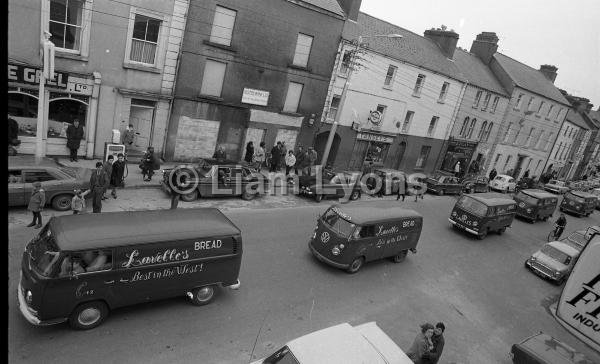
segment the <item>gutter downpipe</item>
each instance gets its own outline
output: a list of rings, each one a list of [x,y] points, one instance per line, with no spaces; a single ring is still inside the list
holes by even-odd
[[[444,161],[443,160],[448,148],[449,144],[449,138],[457,120],[459,110],[463,100],[466,89],[470,81],[466,80],[462,87],[458,101],[454,109],[452,119],[448,126],[444,137],[444,141],[439,155],[434,166],[434,172],[439,169],[440,169],[441,165],[440,160]]]

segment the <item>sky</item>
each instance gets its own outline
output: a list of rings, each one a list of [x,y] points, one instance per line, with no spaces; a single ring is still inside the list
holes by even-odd
[[[588,98],[596,111],[600,103],[600,0],[594,0],[462,0],[447,1],[436,0],[362,0],[361,11],[421,35],[428,29],[445,25],[459,34],[458,47],[469,50],[476,35],[484,31],[495,32],[499,38],[498,51],[531,67],[537,69],[543,64],[555,65],[558,69],[555,85],[573,95]]]

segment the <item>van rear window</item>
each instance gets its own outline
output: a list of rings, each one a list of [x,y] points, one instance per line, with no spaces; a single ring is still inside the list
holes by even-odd
[[[457,202],[457,206],[477,215],[481,216],[485,216],[487,212],[488,208],[485,204],[472,198],[468,196],[462,196]]]

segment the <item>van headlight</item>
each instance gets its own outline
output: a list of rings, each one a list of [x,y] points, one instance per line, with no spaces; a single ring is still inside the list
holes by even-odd
[[[532,209],[530,208],[526,209],[527,214],[528,213],[531,213]]]
[[[472,224],[472,226],[476,227],[477,225],[478,227],[478,223],[475,221],[473,221]]]
[[[532,263],[536,261],[536,257],[535,256],[531,256],[529,260],[530,260],[531,264]]]
[[[340,254],[340,249],[336,246],[332,248],[332,254],[336,256]]]
[[[25,293],[25,299],[28,305],[29,303],[29,306],[32,302],[32,292],[29,290],[28,289]]]
[[[561,274],[561,272],[559,271],[555,271],[553,274],[554,277],[558,278]]]
[[[581,206],[577,205],[576,208],[578,210],[582,209],[581,208]]]
[[[456,217],[457,215],[456,211],[453,211],[451,215],[451,216]]]

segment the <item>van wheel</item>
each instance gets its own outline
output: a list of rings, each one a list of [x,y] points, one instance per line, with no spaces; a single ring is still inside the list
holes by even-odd
[[[198,306],[202,306],[210,303],[213,299],[215,295],[215,289],[213,285],[206,286],[193,289],[191,292],[193,296],[192,299],[192,303]]]
[[[501,235],[506,231],[506,227],[504,227],[502,228],[497,231],[499,235]]]
[[[246,191],[242,193],[242,199],[247,200],[252,200],[256,197],[257,193],[253,193]]]
[[[65,211],[70,209],[71,207],[71,203],[72,195],[62,194],[57,196],[52,199],[52,208],[58,211]]]
[[[347,269],[347,272],[353,274],[359,271],[362,266],[364,262],[364,257],[358,257],[356,258],[355,258]]]
[[[315,201],[318,203],[322,201],[323,195],[321,194],[316,194],[315,197]]]
[[[544,216],[542,219],[543,221],[547,221],[549,217],[550,216]]]
[[[483,240],[487,235],[488,234],[488,230],[487,229],[481,234],[477,235],[477,237],[479,240]]]
[[[361,196],[361,195],[360,191],[356,190],[354,190],[351,195],[350,198],[350,200],[356,200],[360,198]]]
[[[404,250],[400,252],[398,252],[400,253],[392,257],[393,262],[398,263],[403,262],[407,256],[408,250]]]
[[[198,197],[198,192],[196,189],[186,194],[183,194],[180,196],[181,200],[187,202],[191,202],[197,199]]]
[[[94,328],[100,325],[108,315],[108,308],[105,303],[98,301],[92,301],[94,302],[89,302],[79,305],[71,314],[69,318],[69,323],[72,328],[80,330],[86,330]]]

